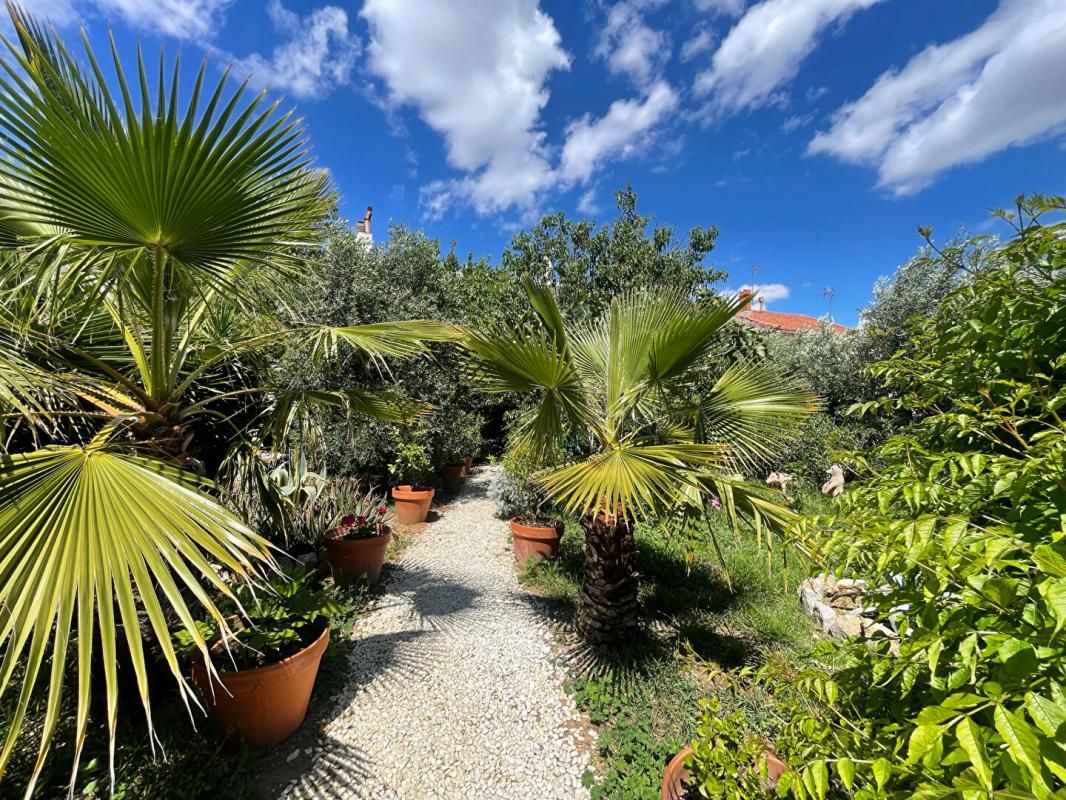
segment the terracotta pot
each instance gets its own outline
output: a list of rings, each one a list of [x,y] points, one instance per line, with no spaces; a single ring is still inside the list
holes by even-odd
[[[428,487],[401,485],[392,489],[392,496],[395,502],[396,517],[397,521],[403,524],[417,524],[425,521],[434,495],[434,489]]]
[[[512,518],[510,525],[513,537],[514,550],[516,561],[521,564],[525,564],[531,556],[538,564],[542,558],[555,556],[559,549],[564,527],[562,522],[555,522],[548,526],[541,525],[531,526],[520,523],[517,518]]]
[[[661,787],[661,800],[685,800],[685,783],[690,776],[685,768],[684,763],[693,753],[691,746],[686,746],[670,761],[665,770]],[[771,788],[775,788],[782,774],[789,769],[788,765],[770,751],[764,753],[767,763],[767,774]],[[752,766],[757,769],[757,764]]]
[[[388,546],[392,539],[391,531],[386,528],[384,534],[363,539],[347,540],[340,538],[325,538],[325,548],[328,560],[334,571],[334,577],[348,583],[365,575],[370,585],[375,585],[379,580]]]
[[[464,475],[471,475],[473,471],[474,456],[467,456],[464,458],[463,465]]]
[[[463,463],[442,466],[439,470],[439,475],[445,488],[451,492],[458,491],[462,484],[464,473]]]
[[[278,663],[259,668],[237,671],[218,671],[220,683],[211,680],[201,664],[193,664],[192,681],[202,696],[206,707],[216,725],[226,736],[241,740],[251,747],[264,747],[283,741],[298,729],[305,718],[312,690],[329,638],[329,626],[323,622],[321,634],[304,649]]]
[[[685,760],[691,756],[693,751],[691,747],[686,746],[667,765],[661,786],[661,800],[683,800],[685,793],[685,783],[689,776],[684,766]]]

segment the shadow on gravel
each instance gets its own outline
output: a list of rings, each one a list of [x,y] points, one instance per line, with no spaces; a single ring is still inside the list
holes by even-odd
[[[297,781],[287,796],[293,800],[339,800],[343,798],[353,798],[357,800],[379,800],[382,796],[380,782],[376,777],[372,762],[364,751],[333,739],[319,739],[311,747],[315,748],[309,755],[301,749],[299,756],[284,763],[273,771],[271,783],[260,783],[260,797],[264,800],[275,800],[291,781]]]

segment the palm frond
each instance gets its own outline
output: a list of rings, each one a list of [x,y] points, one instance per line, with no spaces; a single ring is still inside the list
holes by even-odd
[[[0,696],[7,692],[16,673],[22,685],[0,757],[1,776],[21,732],[32,694],[50,657],[45,718],[38,758],[29,791],[41,770],[53,736],[64,695],[64,673],[73,642],[77,680],[75,773],[89,718],[91,697],[90,676],[94,642],[99,641],[113,754],[118,707],[117,666],[121,629],[151,733],[151,710],[142,629],[155,640],[187,705],[191,695],[172,647],[168,613],[192,636],[209,668],[206,644],[198,632],[185,593],[228,630],[207,589],[233,596],[215,564],[249,580],[271,560],[269,545],[204,492],[204,483],[189,474],[148,459],[96,446],[84,448],[53,448],[0,458],[0,647],[6,651],[0,671]]]
[[[405,321],[375,323],[351,326],[320,326],[307,330],[303,335],[310,335],[312,343],[312,358],[335,358],[341,343],[373,358],[396,357],[402,358],[422,355],[428,352],[427,342],[440,342],[455,341],[461,337],[461,332],[453,326],[428,320],[409,320]]]
[[[799,387],[772,364],[740,362],[730,366],[718,379],[710,392],[703,396],[687,411],[694,428],[696,441],[728,444],[738,465],[746,469],[775,456],[810,415],[820,410],[822,405],[818,396]]]
[[[639,518],[678,504],[681,487],[695,486],[694,476],[701,471],[720,469],[728,460],[728,448],[719,445],[701,444],[659,444],[647,445],[624,443],[596,453],[584,460],[542,473],[537,477],[541,485],[569,511],[592,515],[602,510],[611,515],[624,513]]]
[[[566,349],[557,346],[558,339],[544,328],[514,328],[500,326],[485,330],[468,330],[461,342],[469,357],[468,368],[472,380],[490,393],[534,393],[538,394],[535,406],[521,421],[512,441],[516,451],[527,453],[537,461],[557,449],[569,427],[582,426],[600,430],[595,415],[590,407],[585,385]]]
[[[86,270],[114,274],[125,258],[147,251],[220,288],[238,295],[230,267],[240,261],[272,263],[279,272],[296,264],[300,248],[313,240],[317,224],[333,205],[326,174],[313,170],[300,122],[276,113],[277,103],[266,104],[264,93],[246,101],[244,85],[229,94],[225,75],[208,91],[206,62],[199,68],[184,108],[179,104],[180,65],[176,60],[169,78],[161,55],[156,101],[152,100],[148,70],[139,58],[135,83],[140,91],[132,90],[113,44],[113,78],[107,77],[85,39],[86,69],[66,49],[57,34],[45,32],[16,9],[11,13],[19,44],[4,40],[10,55],[0,66],[0,198],[12,225],[53,227],[61,232],[48,246],[83,248],[87,258],[71,260],[62,280],[75,287]],[[23,235],[29,247],[38,240]]]

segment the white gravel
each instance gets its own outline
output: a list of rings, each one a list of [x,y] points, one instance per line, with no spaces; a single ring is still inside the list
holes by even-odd
[[[380,800],[572,800],[589,796],[581,784],[593,745],[588,726],[562,688],[563,674],[552,658],[552,638],[546,623],[517,584],[507,522],[496,519],[486,492],[492,471],[482,468],[455,502],[438,510],[440,516],[411,542],[376,608],[362,620],[354,635],[359,642],[351,657],[349,687],[337,700],[339,707],[313,752],[312,766],[285,789],[284,798],[352,798]]]

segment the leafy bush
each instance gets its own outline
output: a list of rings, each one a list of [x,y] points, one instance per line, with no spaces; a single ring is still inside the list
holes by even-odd
[[[228,641],[228,652],[233,658],[218,656],[219,668],[249,669],[275,663],[293,654],[309,644],[314,635],[315,624],[342,610],[333,599],[330,589],[318,584],[318,574],[304,566],[293,566],[263,586],[254,588],[242,583],[234,589],[234,598],[218,603],[219,610],[226,616],[235,635]],[[197,620],[197,629],[210,648],[222,644],[221,633],[217,622],[213,619]],[[174,633],[176,651],[194,657],[198,650],[191,634],[184,629]]]
[[[408,441],[398,447],[393,462],[388,465],[389,473],[393,478],[395,485],[404,485],[419,486],[426,485],[430,480],[432,472],[432,466],[425,446],[415,441]]]
[[[808,674],[794,685],[805,701],[791,705],[782,734],[783,756],[799,769],[783,781],[781,791],[797,798],[1060,798],[1066,795],[1066,426],[1060,413],[1066,401],[1066,224],[1041,225],[1041,214],[1066,211],[1062,198],[1037,198],[1021,206],[1017,237],[994,254],[999,267],[984,271],[943,301],[936,316],[913,323],[909,347],[876,369],[893,393],[879,404],[916,420],[877,450],[881,464],[869,481],[846,492],[836,515],[810,521],[818,536],[806,539],[816,557],[881,589],[866,596],[882,618],[892,617],[900,636],[843,645],[835,668]]]

